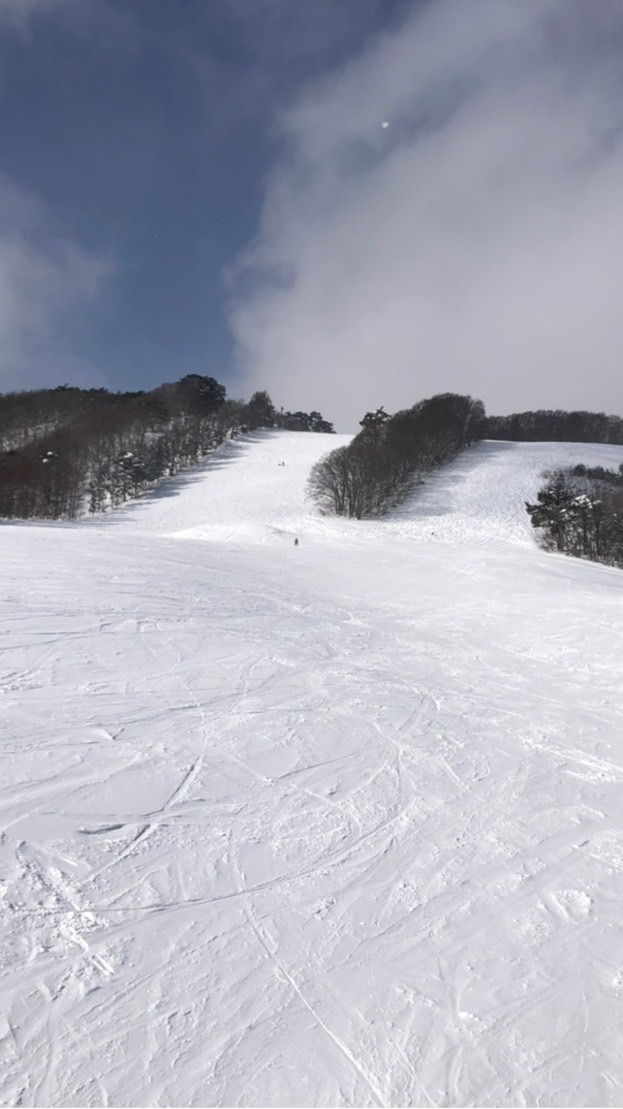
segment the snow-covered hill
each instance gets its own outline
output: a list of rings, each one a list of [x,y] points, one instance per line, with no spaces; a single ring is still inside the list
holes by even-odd
[[[126,506],[112,518],[116,526],[132,531],[241,544],[256,542],[280,545],[293,543],[294,536],[308,524],[311,507],[305,500],[305,488],[311,467],[323,454],[350,441],[351,436],[273,431],[262,431],[226,443],[218,452],[203,464],[161,487],[155,494]]]
[[[541,553],[532,544],[521,502],[535,493],[541,468],[573,460],[619,466],[623,448],[484,443],[432,478],[389,520],[361,523],[320,519],[302,499],[309,466],[339,438],[268,432],[226,449],[212,464],[106,519],[73,526],[6,525],[0,528],[1,737],[0,826],[0,1101],[12,1105],[621,1105],[623,1074],[618,1031],[622,1015],[623,783],[623,576],[618,571]]]

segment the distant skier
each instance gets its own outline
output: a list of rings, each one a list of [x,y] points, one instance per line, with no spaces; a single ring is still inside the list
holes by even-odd
[[[294,542],[294,546],[297,547],[298,547],[299,543],[299,541],[298,537],[295,537]]]

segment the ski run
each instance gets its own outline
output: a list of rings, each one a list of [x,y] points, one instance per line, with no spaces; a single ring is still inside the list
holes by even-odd
[[[0,1102],[8,1106],[620,1106],[623,1102],[623,576],[620,571],[538,551],[522,503],[536,493],[543,468],[578,462],[619,467],[623,447],[482,442],[425,482],[402,507],[378,522],[322,519],[304,499],[306,478],[314,461],[348,437],[265,431],[230,443],[205,464],[114,514],[69,525],[3,524],[0,528],[0,686],[2,773],[0,781]]]

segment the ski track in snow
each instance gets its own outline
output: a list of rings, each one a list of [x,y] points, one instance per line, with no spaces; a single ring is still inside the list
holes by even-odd
[[[66,526],[12,525],[1,527],[0,689],[3,780],[0,785],[0,1103],[7,1105],[433,1105],[622,1105],[623,1089],[619,1028],[623,1014],[623,848],[622,573],[539,551],[532,540],[522,501],[535,495],[542,469],[578,461],[618,466],[623,449],[591,445],[482,443],[433,476],[385,521],[358,523],[317,517],[304,500],[305,479],[314,460],[346,438],[266,432],[229,445],[204,466],[109,517]]]

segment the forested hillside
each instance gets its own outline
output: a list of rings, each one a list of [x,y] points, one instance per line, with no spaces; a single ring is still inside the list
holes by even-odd
[[[333,428],[318,412],[278,412],[266,391],[256,392],[248,402],[228,398],[225,387],[213,378],[190,373],[175,383],[164,384],[148,392],[111,393],[105,389],[83,389],[65,386],[50,390],[17,392],[0,397],[0,516],[23,518],[74,518],[86,512],[94,513],[119,506],[207,456],[228,438],[258,427],[278,427],[306,431],[332,432]]]
[[[424,475],[450,460],[477,438],[484,419],[484,407],[481,401],[465,396],[447,393],[437,395],[391,416],[381,407],[375,412],[368,412],[360,422],[361,430],[350,444],[332,451],[313,467],[309,483],[309,494],[323,512],[358,518],[381,516],[391,507],[403,500],[415,481],[420,481]]]
[[[623,463],[616,471],[601,466],[593,467],[580,464],[572,467],[561,468],[543,475],[544,484],[537,494],[536,503],[526,502],[526,508],[542,546],[547,549],[616,566],[623,566]]]

